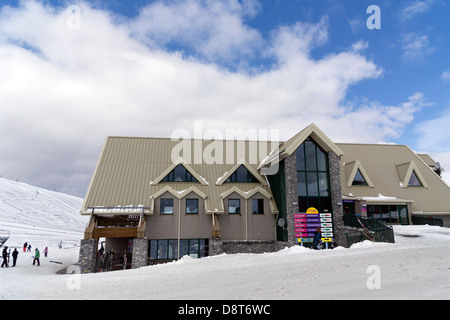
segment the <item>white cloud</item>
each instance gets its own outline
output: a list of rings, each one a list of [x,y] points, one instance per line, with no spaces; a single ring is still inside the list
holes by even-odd
[[[405,35],[401,41],[403,53],[403,57],[408,61],[417,61],[426,57],[433,53],[435,50],[435,48],[431,46],[428,35],[420,35],[416,33],[410,33]]]
[[[442,79],[446,81],[450,81],[450,69],[448,70],[443,72],[442,76],[441,77]]]
[[[309,55],[311,48],[327,43],[329,22],[326,17],[316,23],[297,23],[291,26],[283,26],[272,32],[270,39],[262,39],[258,32],[245,24],[245,19],[254,16],[259,11],[257,2],[183,0],[156,2],[143,10],[135,20],[118,19],[107,12],[94,9],[86,3],[79,3],[81,10],[81,29],[67,29],[68,14],[64,8],[47,7],[34,1],[28,1],[18,8],[2,8],[0,15],[0,142],[0,172],[3,176],[82,195],[89,181],[105,137],[109,135],[142,136],[169,136],[176,128],[192,129],[193,120],[203,121],[204,129],[215,128],[223,131],[234,128],[280,129],[281,139],[287,139],[312,122],[317,123],[334,141],[355,142],[378,142],[397,137],[412,120],[415,112],[425,105],[423,95],[417,92],[406,101],[389,107],[378,101],[350,105],[345,99],[349,87],[365,79],[377,79],[383,71],[360,53],[368,44],[360,42],[343,52],[333,53],[317,61]],[[189,47],[194,57],[202,56],[227,60],[261,52],[275,61],[274,65],[258,73],[244,73],[227,70],[220,65],[168,50],[171,41],[175,44]],[[232,22],[232,28],[223,28],[221,24],[226,20]]]
[[[211,61],[227,61],[253,54],[255,48],[261,47],[263,41],[260,33],[244,24],[244,19],[254,17],[260,9],[259,3],[254,0],[246,0],[241,3],[236,0],[210,1],[193,0],[180,0],[176,1],[155,2],[142,9],[138,17],[128,25],[135,37],[156,48],[165,48],[170,45],[176,43],[185,47]]]
[[[421,138],[418,141],[418,148],[432,152],[445,152],[450,150],[450,130],[447,129],[450,128],[450,107],[437,117],[421,123],[416,129]],[[450,165],[448,168],[450,169]]]
[[[416,131],[419,135],[419,139],[416,147],[421,150],[427,150],[436,162],[440,162],[441,166],[445,169],[442,176],[450,187],[450,132],[448,129],[450,126],[450,108],[448,108],[438,117],[422,123],[416,127]]]
[[[436,2],[436,0],[417,0],[402,9],[401,14],[401,18],[404,20],[409,20],[415,17],[416,15],[425,13],[429,11]]]

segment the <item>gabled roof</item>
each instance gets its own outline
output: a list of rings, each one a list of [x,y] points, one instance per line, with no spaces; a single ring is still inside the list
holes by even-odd
[[[280,159],[284,159],[293,154],[302,143],[310,136],[321,148],[327,152],[333,151],[335,153],[339,156],[342,156],[344,153],[340,148],[313,123],[304,129],[287,141],[280,144],[278,148],[270,153],[269,156],[262,161],[258,168],[264,173],[264,170],[268,170],[266,166],[272,165],[276,165]]]
[[[364,168],[359,160],[356,160],[349,163],[344,163],[346,176],[345,176],[347,183],[347,187],[351,187],[353,184],[356,175],[358,171],[360,172],[369,187],[374,187],[372,181]]]
[[[240,194],[250,194],[255,190],[260,190],[262,195],[269,196],[273,214],[278,212],[272,193],[265,179],[257,169],[259,163],[254,163],[254,155],[250,156],[250,141],[219,141],[235,150],[233,157],[227,156],[222,163],[208,164],[204,161],[200,163],[195,163],[208,149],[212,142],[218,145],[218,141],[200,140],[183,140],[183,147],[192,147],[189,155],[193,157],[182,158],[172,161],[173,151],[179,151],[180,141],[173,141],[169,138],[108,137],[105,143],[83,204],[81,212],[85,214],[89,213],[86,209],[90,207],[109,207],[142,206],[151,209],[145,214],[153,214],[154,199],[167,192],[180,199],[193,192],[205,200],[206,213],[224,213],[223,200],[220,195],[230,190],[239,190]],[[162,180],[181,163],[185,168],[199,182],[166,182]],[[242,163],[258,182],[240,183],[226,182],[225,173],[232,174]],[[268,144],[262,149],[270,152],[271,142],[259,142]],[[242,145],[246,150],[241,150]]]
[[[179,158],[174,162],[165,170],[153,181],[149,181],[151,185],[155,185],[162,181],[168,174],[174,170],[177,166],[181,164],[191,175],[195,177],[198,182],[203,185],[208,185],[208,184],[204,178],[199,174],[182,158]]]
[[[295,152],[298,147],[309,137],[311,137],[323,149],[327,152],[332,151],[339,156],[343,155],[344,153],[340,148],[313,123],[280,146],[281,155],[290,155]]]
[[[342,193],[345,198],[358,198],[374,204],[411,203],[414,214],[430,214],[437,215],[450,213],[450,187],[415,153],[408,147],[404,145],[380,144],[348,144],[338,143],[339,148],[345,152],[341,159],[341,182]],[[356,167],[365,174],[364,178],[370,178],[373,187],[367,186],[349,186],[349,182]],[[413,172],[414,172],[423,186],[408,186],[409,180]]]
[[[401,182],[401,186],[406,189],[409,185],[409,182],[413,174],[418,178],[420,182],[423,187],[428,188],[428,185],[426,181],[418,168],[413,160],[410,161],[402,164],[396,165],[397,171]]]
[[[266,186],[267,186],[267,183],[265,179],[260,175],[258,171],[244,161],[240,161],[234,165],[229,171],[225,172],[223,176],[222,176],[216,181],[216,185],[221,185],[225,182],[226,182],[229,177],[241,167],[239,166],[244,166],[260,183]]]

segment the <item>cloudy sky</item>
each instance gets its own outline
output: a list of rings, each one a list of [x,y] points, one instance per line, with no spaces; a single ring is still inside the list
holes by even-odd
[[[194,132],[194,121],[200,121],[204,130],[215,129],[225,133],[226,129],[277,129],[282,140],[287,139],[314,121],[334,142],[392,143],[406,144],[416,151],[429,153],[447,169],[446,180],[450,182],[450,4],[444,0],[385,1],[381,0],[213,0],[122,0],[68,1],[52,0],[1,0],[0,6],[0,176],[84,197],[105,138],[112,135],[170,137],[177,128]],[[367,10],[374,4],[381,10]]]

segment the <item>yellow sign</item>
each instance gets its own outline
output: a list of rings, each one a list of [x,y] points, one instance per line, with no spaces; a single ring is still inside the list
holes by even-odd
[[[332,238],[322,238],[320,239],[324,242],[332,242]]]
[[[307,209],[306,214],[319,214],[319,212],[316,208],[312,207],[311,207]]]

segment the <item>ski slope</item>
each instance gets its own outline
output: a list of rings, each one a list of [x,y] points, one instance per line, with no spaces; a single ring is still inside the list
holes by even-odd
[[[5,245],[12,247],[16,246],[21,247],[25,241],[30,243],[33,247],[55,245],[61,241],[66,246],[72,246],[80,243],[88,218],[84,217],[79,214],[83,199],[73,196],[40,188],[23,183],[0,178],[0,229],[10,231],[10,237]]]

